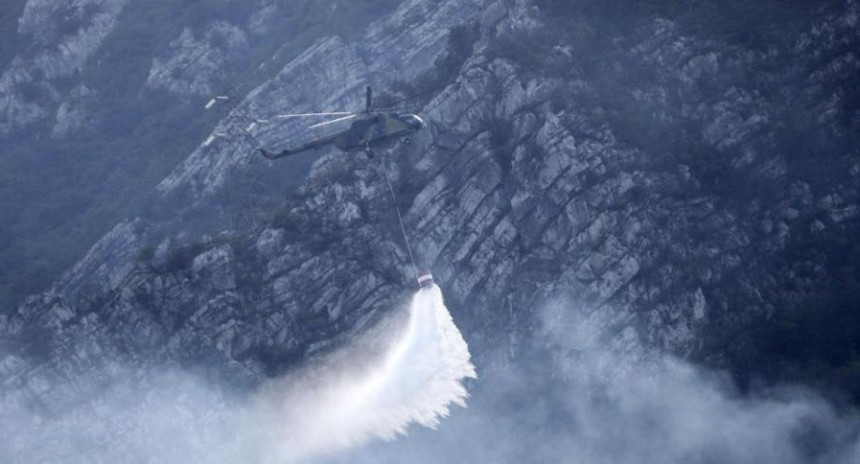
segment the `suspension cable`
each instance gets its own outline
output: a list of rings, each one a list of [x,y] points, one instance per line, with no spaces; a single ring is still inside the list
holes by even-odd
[[[414,275],[417,281],[418,275],[417,267],[408,237],[394,190],[391,183],[384,158],[381,155],[380,162],[386,181],[397,215],[404,241],[405,242],[410,259]]]

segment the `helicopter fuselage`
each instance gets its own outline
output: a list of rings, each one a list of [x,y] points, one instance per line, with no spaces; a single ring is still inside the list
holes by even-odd
[[[333,144],[339,149],[346,152],[365,150],[386,141],[406,136],[416,132],[424,125],[420,117],[410,114],[402,115],[394,112],[363,115],[353,122],[348,129],[334,136]]]
[[[367,152],[368,156],[373,156],[372,148],[385,142],[407,136],[420,130],[424,124],[423,120],[415,114],[400,114],[394,111],[373,110],[371,105],[372,99],[372,89],[367,86],[365,108],[364,112],[348,113],[310,113],[286,115],[280,115],[285,118],[330,115],[347,115],[341,118],[311,126],[316,128],[346,120],[353,119],[348,128],[321,138],[318,138],[295,147],[285,149],[277,153],[272,153],[260,147],[259,152],[268,159],[276,159],[297,154],[305,151],[317,149],[333,144],[340,150],[346,152],[363,151]]]
[[[339,150],[346,152],[365,151],[372,156],[371,149],[388,141],[407,136],[420,130],[424,124],[421,118],[413,114],[401,114],[394,112],[375,112],[359,114],[356,120],[351,123],[349,128],[322,138],[318,138],[299,146],[283,150],[278,153],[271,153],[264,149],[259,150],[262,155],[270,159],[275,159],[297,154],[309,150],[320,149],[333,143]]]

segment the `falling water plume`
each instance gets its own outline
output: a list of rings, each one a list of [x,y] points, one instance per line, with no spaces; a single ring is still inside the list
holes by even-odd
[[[261,422],[257,415],[255,423],[278,423],[268,434],[269,440],[276,441],[278,451],[271,462],[306,462],[320,456],[331,455],[374,439],[391,440],[406,433],[409,426],[413,424],[434,428],[448,415],[451,405],[464,406],[468,394],[462,380],[476,377],[467,345],[444,304],[441,290],[434,285],[416,292],[409,307],[408,321],[381,356],[369,363],[360,359],[360,351],[351,346],[330,355],[316,366],[276,384],[260,397],[256,410],[267,418]],[[380,337],[379,330],[370,330],[361,337]]]

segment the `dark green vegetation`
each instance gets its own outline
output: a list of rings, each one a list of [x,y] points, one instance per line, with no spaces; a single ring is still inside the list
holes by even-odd
[[[637,169],[674,173],[682,162],[699,182],[699,186],[674,193],[682,200],[705,195],[750,221],[784,206],[789,191],[806,184],[815,199],[836,185],[853,182],[849,172],[860,148],[860,87],[855,74],[833,72],[816,85],[809,84],[809,78],[857,49],[856,37],[816,54],[796,49],[800,34],[808,32],[830,14],[841,12],[845,2],[759,1],[594,2],[587,0],[534,0],[544,14],[545,26],[532,31],[503,37],[490,44],[490,55],[511,60],[522,73],[586,82],[585,90],[564,95],[552,102],[553,108],[588,111],[591,122],[608,126],[620,142],[641,152]],[[807,383],[849,396],[856,404],[860,397],[860,222],[836,222],[824,214],[805,216],[793,225],[784,248],[776,253],[767,248],[765,237],[752,237],[761,257],[744,264],[737,274],[703,289],[710,305],[723,309],[725,321],[713,321],[713,331],[697,356],[707,363],[731,370],[742,386],[785,381]],[[742,121],[756,114],[768,114],[769,122],[757,128],[740,146],[722,146],[704,137],[714,113],[699,116],[698,104],[708,110],[725,101]],[[657,18],[670,20],[673,31],[662,40],[690,39],[683,47],[695,47],[692,55],[648,55],[661,46],[646,44],[654,38]],[[675,77],[693,56],[716,53],[716,71],[696,75],[692,86]],[[690,247],[716,240],[691,223],[688,231]],[[784,162],[785,175],[763,176],[767,161],[779,154]],[[742,282],[763,279],[772,293],[763,295]],[[739,162],[743,145],[762,155],[748,164]],[[822,117],[833,94],[840,96],[833,120]],[[558,45],[570,45],[570,56],[548,52]],[[752,315],[766,303],[772,306],[766,314]],[[759,58],[749,61],[740,58],[749,51]],[[812,232],[814,221],[827,228]]]
[[[167,45],[187,27],[198,37],[211,21],[222,20],[244,28],[255,8],[256,2],[159,0],[148,2],[129,2],[121,14],[116,29],[78,75],[52,82],[63,91],[83,84],[98,94],[98,99],[86,107],[91,126],[65,138],[53,138],[47,122],[35,125],[2,140],[0,183],[0,313],[11,311],[24,296],[43,290],[119,220],[137,215],[153,191],[153,187],[199,144],[229,108],[206,112],[201,110],[206,98],[183,98],[144,87],[153,58],[166,56]],[[221,80],[240,96],[258,85],[322,36],[338,34],[347,39],[363,30],[373,20],[397,5],[400,0],[375,0],[367,2],[301,0],[281,3],[267,35],[248,35],[252,51]],[[24,1],[16,1],[0,10],[0,66],[4,66],[29,44],[15,32]]]
[[[620,0],[608,2],[598,2],[590,0],[534,0],[535,4],[541,9],[552,13],[557,20],[578,20],[590,31],[615,35],[629,32],[631,27],[638,27],[656,18],[664,18],[677,22],[686,34],[699,34],[731,44],[741,43],[745,45],[768,43],[785,40],[785,36],[805,31],[823,6],[844,4],[839,0],[829,0],[814,2],[799,0],[764,0],[752,2],[741,0],[677,0],[655,1]]]
[[[856,404],[860,404],[860,241],[857,240],[860,222],[855,220],[848,228],[848,232],[827,230],[799,236],[790,246],[789,252],[769,263],[777,270],[773,275],[781,285],[781,291],[790,296],[782,299],[784,306],[776,309],[774,318],[764,321],[753,321],[729,336],[732,341],[722,347],[728,351],[732,368],[743,384],[761,381],[787,380],[805,383],[838,396],[846,395]],[[826,264],[821,266],[812,265],[822,257]]]

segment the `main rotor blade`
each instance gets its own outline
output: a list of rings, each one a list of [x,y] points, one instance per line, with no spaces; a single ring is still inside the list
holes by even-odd
[[[289,114],[285,114],[275,115],[274,117],[278,119],[285,119],[301,117],[322,116],[328,116],[347,115],[354,114],[354,112],[324,112],[320,113],[309,113]]]
[[[355,113],[351,115],[336,119],[333,120],[320,123],[309,126],[308,129],[313,129],[327,125],[351,119],[356,117]]]
[[[418,112],[412,108],[405,107],[399,107],[393,106],[391,107],[379,108],[373,109],[373,113],[401,112],[405,112],[414,114],[414,113]]]
[[[215,96],[205,105],[204,109],[208,110],[209,109],[217,103],[218,101],[229,100],[229,96]]]

